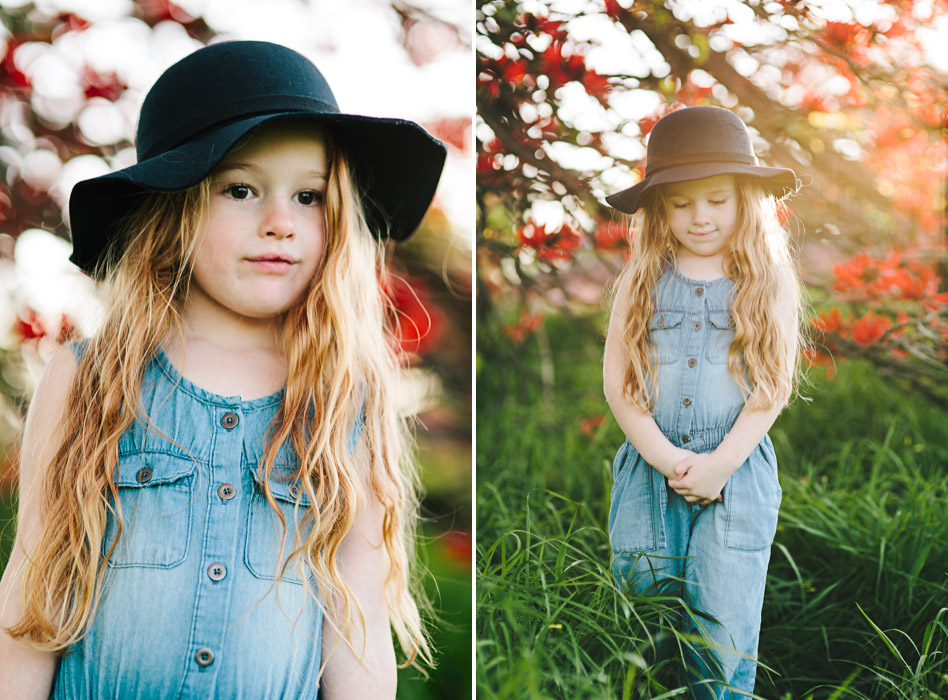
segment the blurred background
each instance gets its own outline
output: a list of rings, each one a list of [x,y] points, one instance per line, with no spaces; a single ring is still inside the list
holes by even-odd
[[[757,692],[763,697],[947,697],[948,510],[943,503],[948,455],[948,307],[945,206],[948,163],[948,2],[934,0],[477,0],[475,40],[477,67],[476,379],[477,385],[477,687],[482,697],[669,697],[678,693],[671,667],[646,661],[652,628],[642,622],[672,614],[656,602],[629,601],[610,581],[607,523],[612,457],[624,439],[602,398],[601,354],[612,283],[627,258],[626,219],[604,204],[604,197],[641,181],[649,132],[659,118],[682,106],[713,105],[733,110],[747,123],[763,164],[793,168],[804,186],[790,201],[786,220],[812,306],[809,381],[772,429],[785,497],[768,582]]]
[[[327,78],[343,111],[416,120],[448,145],[448,161],[433,205],[416,236],[395,250],[386,287],[403,316],[399,341],[412,358],[405,400],[420,419],[417,432],[425,486],[423,552],[431,571],[426,583],[439,618],[432,622],[439,666],[427,681],[412,669],[400,671],[399,698],[469,697],[471,666],[471,328],[473,165],[471,123],[472,11],[464,0],[273,0],[264,5],[246,0],[128,0],[0,2],[0,346],[0,569],[5,564],[13,538],[16,501],[16,441],[30,395],[45,361],[64,340],[94,330],[98,310],[91,282],[70,264],[66,208],[74,183],[134,163],[133,137],[143,96],[165,68],[206,43],[230,39],[258,39],[284,44],[310,57]]]

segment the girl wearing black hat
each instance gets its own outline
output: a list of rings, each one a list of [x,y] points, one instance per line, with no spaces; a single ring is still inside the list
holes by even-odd
[[[767,432],[794,390],[800,345],[801,291],[778,215],[778,199],[799,187],[791,170],[759,166],[744,123],[729,110],[696,106],[672,112],[657,123],[649,137],[645,178],[635,186],[606,199],[614,208],[634,215],[631,228],[632,255],[617,284],[604,357],[604,390],[612,412],[628,439],[616,455],[609,525],[616,579],[637,593],[662,591],[685,597],[692,611],[681,623],[683,631],[702,636],[706,642],[688,647],[686,677],[694,695],[701,698],[742,697],[754,689],[758,639],[766,573],[781,495],[774,452]]]
[[[431,662],[413,585],[416,476],[410,437],[395,402],[398,359],[378,278],[383,238],[403,239],[413,232],[432,199],[444,161],[445,147],[412,122],[342,114],[323,76],[306,58],[284,47],[262,42],[229,42],[203,48],[166,70],[145,99],[138,131],[136,166],[76,185],[69,204],[75,263],[102,281],[107,310],[99,333],[52,358],[31,405],[22,449],[20,520],[15,547],[0,590],[0,670],[4,689],[17,697],[189,697],[253,698],[276,697],[395,697],[394,629],[407,662]]]

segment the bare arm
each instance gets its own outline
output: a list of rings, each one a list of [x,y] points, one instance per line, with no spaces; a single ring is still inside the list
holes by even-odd
[[[324,658],[328,656],[321,683],[321,696],[329,700],[346,700],[353,698],[394,699],[397,682],[397,669],[388,610],[384,595],[384,581],[389,568],[389,560],[383,543],[382,528],[384,508],[370,491],[368,502],[358,514],[354,526],[345,537],[338,553],[338,567],[341,575],[353,592],[364,614],[365,634],[354,610],[349,614],[350,636],[355,652],[350,648],[340,633],[343,623],[341,606],[328,610],[324,621],[322,645]],[[368,453],[361,441],[354,454],[365,468],[367,482]]]
[[[63,348],[50,360],[33,397],[27,416],[20,455],[18,527],[12,553],[0,583],[0,688],[11,697],[25,700],[49,698],[53,686],[57,657],[54,653],[35,650],[10,637],[6,629],[19,621],[22,615],[21,588],[28,554],[36,544],[42,524],[39,502],[39,487],[43,480],[48,462],[61,440],[59,433],[66,399],[76,368],[76,362],[71,351]]]
[[[642,411],[633,403],[625,390],[626,354],[622,345],[623,328],[628,311],[628,284],[624,279],[617,291],[607,334],[603,364],[603,380],[605,397],[614,417],[626,436],[645,461],[670,479],[675,476],[674,466],[693,452],[675,446],[666,438],[651,415]]]

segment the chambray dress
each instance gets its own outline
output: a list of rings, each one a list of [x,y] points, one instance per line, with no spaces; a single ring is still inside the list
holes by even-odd
[[[121,698],[317,698],[323,612],[305,592],[300,573],[291,561],[278,588],[275,584],[282,529],[276,515],[266,502],[256,469],[263,455],[266,430],[280,403],[284,391],[249,401],[211,394],[183,378],[161,350],[146,369],[142,387],[142,404],[155,428],[150,431],[137,421],[120,437],[117,479],[125,529],[109,564],[107,583],[88,633],[59,663],[52,697],[58,700]],[[293,528],[311,502],[293,477],[299,462],[291,447],[283,445],[275,464],[271,488],[290,529],[280,565],[293,548]],[[350,433],[349,446],[353,450],[362,430],[361,416]],[[112,540],[115,523],[110,515],[105,542]],[[73,345],[77,358],[85,346]]]
[[[723,501],[706,505],[690,504],[669,487],[663,474],[645,462],[628,440],[619,450],[614,461],[609,528],[615,574],[620,583],[638,592],[660,590],[685,597],[694,608],[713,615],[717,623],[702,619],[703,632],[721,648],[713,658],[694,658],[692,666],[701,670],[697,676],[712,677],[749,692],[754,687],[760,620],[770,548],[775,534],[781,495],[774,452],[770,437],[766,435],[723,487]],[[734,282],[725,276],[711,281],[691,280],[669,265],[653,290],[656,308],[649,327],[659,391],[653,415],[664,435],[675,445],[699,453],[712,452],[732,428],[745,402],[728,368],[729,347],[734,335],[728,311]],[[732,697],[723,685],[694,688],[697,697]],[[700,631],[693,619],[684,622],[685,631]]]

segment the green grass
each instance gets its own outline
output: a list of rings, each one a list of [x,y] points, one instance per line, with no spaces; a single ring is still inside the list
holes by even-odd
[[[615,589],[609,569],[611,553],[606,527],[613,455],[624,438],[609,414],[601,390],[601,329],[591,321],[550,319],[546,323],[554,379],[551,390],[542,388],[541,344],[531,337],[520,347],[482,322],[478,329],[477,580],[477,685],[479,698],[632,698],[687,697],[676,681],[684,647],[697,641],[679,638],[672,621],[689,612],[680,600],[653,596],[635,598]],[[832,383],[814,372],[810,403],[798,401],[781,416],[771,433],[777,452],[784,495],[763,612],[757,694],[764,698],[942,698],[948,696],[948,505],[948,428],[943,413],[905,394],[858,362],[845,362]],[[657,660],[652,652],[655,635],[667,637],[672,652]],[[589,434],[582,429],[582,419],[605,414],[605,422]]]

